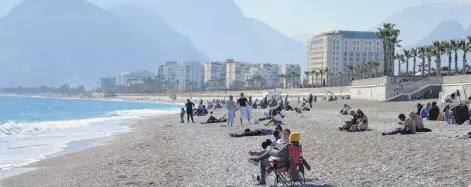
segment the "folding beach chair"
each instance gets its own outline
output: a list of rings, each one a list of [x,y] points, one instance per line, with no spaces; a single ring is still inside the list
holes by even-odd
[[[269,171],[273,171],[275,174],[275,180],[274,185],[282,184],[285,186],[293,186],[297,183],[301,184],[301,185],[305,184],[305,177],[304,166],[302,163],[302,146],[300,145],[288,144],[288,163],[281,163],[277,161],[270,161],[270,166],[267,167],[267,177]]]

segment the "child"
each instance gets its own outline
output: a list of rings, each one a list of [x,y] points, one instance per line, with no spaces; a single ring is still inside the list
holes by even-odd
[[[184,123],[184,117],[185,113],[186,113],[184,108],[181,108],[181,112],[180,115],[181,119],[181,123]]]

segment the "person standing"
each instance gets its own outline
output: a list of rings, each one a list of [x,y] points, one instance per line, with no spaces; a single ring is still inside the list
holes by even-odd
[[[186,108],[187,116],[187,122],[188,124],[191,116],[191,120],[194,124],[195,123],[193,117],[193,107],[196,105],[189,100],[191,99],[187,99],[187,103],[185,104]]]
[[[309,100],[310,108],[312,108],[313,96],[311,93],[309,96],[308,102]]]
[[[250,124],[251,124],[250,119],[250,112],[247,106],[248,101],[247,98],[244,97],[244,93],[242,93],[241,92],[240,97],[237,101],[237,104],[239,108],[240,114],[240,121],[242,126],[243,124],[243,119],[247,119],[249,123]]]
[[[231,95],[230,94],[229,99],[226,104],[226,107],[228,116],[227,120],[228,126],[231,126],[232,128],[234,121],[235,113],[234,109],[236,108],[236,104],[233,100],[233,96]]]

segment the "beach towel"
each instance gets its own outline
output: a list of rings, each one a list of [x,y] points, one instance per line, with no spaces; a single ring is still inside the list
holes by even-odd
[[[249,107],[247,107],[241,106],[239,109],[241,118],[244,119],[250,119],[251,117],[251,116],[250,112]]]

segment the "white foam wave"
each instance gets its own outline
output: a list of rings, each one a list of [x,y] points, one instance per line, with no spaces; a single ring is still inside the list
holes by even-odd
[[[122,120],[138,118],[145,117],[153,117],[151,116],[170,114],[178,113],[178,109],[166,110],[155,110],[146,109],[142,110],[121,110],[110,112],[105,113],[104,117],[84,119],[74,120],[52,121],[39,122],[31,123],[24,123],[12,121],[5,123],[0,125],[0,139],[1,139],[7,136],[38,132],[41,131],[49,131],[62,129],[75,128],[85,127],[90,125],[108,121],[113,120]]]

